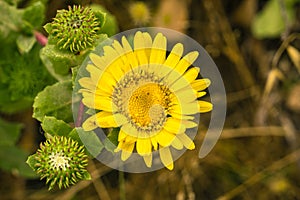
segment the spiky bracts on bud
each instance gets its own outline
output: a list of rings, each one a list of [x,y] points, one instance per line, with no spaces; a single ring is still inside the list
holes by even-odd
[[[78,143],[70,138],[54,136],[45,142],[40,144],[40,149],[33,156],[35,163],[33,167],[36,172],[40,175],[41,179],[46,178],[46,183],[49,184],[49,191],[56,185],[60,188],[64,187],[65,188],[76,183],[80,180],[84,180],[89,179],[89,174],[86,169],[88,162],[87,156],[84,151],[84,146],[79,145]]]
[[[50,23],[51,28],[48,30],[46,29],[47,32],[55,38],[60,49],[67,49],[73,52],[78,52],[87,48],[93,45],[96,38],[97,40],[97,33],[100,29],[100,24],[97,18],[94,14],[90,8],[84,8],[80,6],[74,5],[73,8],[69,5],[68,10],[58,10],[56,15],[52,23]]]

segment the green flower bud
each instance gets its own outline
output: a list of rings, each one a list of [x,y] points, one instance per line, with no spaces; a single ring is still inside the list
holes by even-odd
[[[85,180],[90,179],[89,174],[86,169],[88,162],[87,156],[84,151],[84,146],[81,146],[75,141],[70,138],[54,136],[45,142],[40,144],[40,149],[32,157],[34,160],[31,166],[37,173],[42,179],[46,178],[46,183],[49,184],[49,191],[56,185],[61,189],[62,187],[66,188],[76,183],[80,180]],[[29,161],[27,161],[30,165]]]
[[[57,44],[60,49],[68,49],[72,52],[78,52],[87,48],[94,45],[95,40],[98,36],[97,32],[100,30],[100,24],[97,17],[93,13],[90,8],[82,8],[84,7],[74,5],[72,10],[71,6],[68,7],[69,10],[58,10],[56,16],[50,24],[50,28],[46,28],[46,31],[56,40]]]

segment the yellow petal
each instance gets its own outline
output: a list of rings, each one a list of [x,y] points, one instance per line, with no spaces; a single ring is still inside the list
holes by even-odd
[[[134,51],[139,62],[139,65],[143,65],[148,64],[148,59],[146,55],[145,49],[146,47],[145,48],[145,43],[143,35],[139,30],[138,33],[137,31],[134,37]]]
[[[111,98],[104,96],[94,95],[96,94],[84,92],[83,94],[83,98],[84,97],[82,101],[84,105],[88,106],[87,107],[99,110],[109,111],[112,112],[117,110],[117,108],[113,103],[111,99]]]
[[[167,147],[163,147],[165,148],[160,148],[159,151],[160,156],[161,160],[165,167],[166,167],[170,170],[172,170],[174,166],[173,163],[173,161],[171,153],[169,148]]]
[[[166,37],[165,37],[160,33],[158,33],[154,39],[151,51],[150,58],[150,62],[148,63],[154,63],[161,64],[165,61],[166,57],[166,52],[167,42]]]
[[[195,148],[194,142],[184,133],[183,134],[179,134],[175,136],[182,142],[182,143],[187,149],[191,150]]]
[[[151,140],[152,145],[155,151],[158,149],[158,145],[157,140],[155,136],[154,136],[150,138]]]
[[[90,131],[95,129],[99,127],[98,126],[96,122],[96,117],[97,116],[93,115],[87,119],[83,122],[82,127],[85,131]]]
[[[198,108],[200,113],[208,112],[212,110],[213,109],[213,105],[209,102],[203,101],[198,101],[198,104],[199,108]]]
[[[172,142],[175,137],[175,135],[163,129],[164,130],[162,130],[155,136],[156,140],[161,146],[166,147],[166,146],[170,146]]]
[[[118,127],[126,123],[127,123],[127,118],[121,114],[115,114],[108,112],[103,111],[96,114],[96,116],[98,125],[102,128]]]
[[[188,120],[192,120],[195,118],[193,116],[185,115],[177,113],[168,112],[168,114],[172,116],[173,118],[180,119]]]
[[[95,106],[93,98],[83,98],[82,101],[83,104],[89,108],[95,109]],[[87,93],[84,94],[87,95]],[[92,95],[91,93],[90,95]]]
[[[151,49],[152,45],[152,38],[149,33],[145,32],[142,33],[143,35],[145,47],[145,50],[147,58],[150,58]]]
[[[149,155],[152,151],[152,146],[150,138],[138,138],[136,144],[136,146],[138,154],[143,155]]]
[[[199,91],[206,89],[211,83],[212,82],[208,79],[204,78],[205,79],[199,79],[192,82],[191,84],[194,90]]]
[[[103,47],[106,59],[106,63],[107,69],[115,80],[117,81],[121,80],[120,79],[124,74],[124,72],[122,70],[122,66],[124,65],[122,61],[120,56],[116,50],[110,46],[107,46]]]
[[[121,127],[121,130],[125,132],[126,134],[134,137],[138,137],[138,131],[129,123],[125,124]]]
[[[99,78],[101,75],[103,71],[102,71],[94,65],[90,64],[88,64],[86,68],[89,73],[90,71],[90,76],[92,81],[95,83],[95,86],[98,82]]]
[[[125,73],[129,71],[130,70],[131,70],[130,64],[128,59],[127,59],[125,50],[123,48],[120,43],[116,40],[115,39],[112,45],[119,54],[120,58],[121,59],[123,63],[122,68],[124,72]]]
[[[188,115],[199,113],[199,107],[197,101],[193,101],[195,102],[187,103],[186,103],[182,105],[177,105],[179,104],[172,105],[169,111],[169,112],[172,116],[175,112],[175,114]]]
[[[131,143],[129,144],[133,143],[136,143],[137,139],[137,137],[133,137],[133,136],[127,134],[127,138],[126,136],[125,141],[127,143]]]
[[[129,61],[130,65],[132,69],[138,67],[138,61],[134,53],[133,52],[131,47],[126,38],[123,35],[122,39],[122,43],[124,51],[128,61]]]
[[[186,128],[193,128],[198,126],[198,124],[192,121],[186,120],[184,120],[180,121],[183,123]]]
[[[187,71],[184,73],[183,78],[187,80],[188,82],[192,83],[197,77],[199,73],[200,69],[201,68],[195,67],[190,68],[188,71]]]
[[[143,158],[145,163],[147,167],[151,167],[152,163],[152,153],[148,155],[144,155]]]
[[[78,81],[80,85],[84,88],[86,88],[92,91],[94,91],[96,89],[96,85],[92,80],[91,78],[85,77],[80,79],[78,80],[80,81]]]
[[[112,93],[114,89],[115,84],[116,86],[116,81],[112,75],[110,73],[106,71],[104,71],[101,76],[98,82],[98,87],[102,90],[109,94],[113,94]]]
[[[171,51],[171,52],[167,58],[167,59],[164,63],[164,65],[171,67],[171,68],[175,68],[175,67],[179,61],[182,55],[183,51],[183,45],[181,43],[177,43],[173,48]]]
[[[191,87],[188,85],[190,85],[190,81],[189,83],[185,78],[181,77],[179,78],[174,82],[172,84],[171,83],[169,87],[171,91],[176,92],[176,91],[186,87],[187,86]]]
[[[122,151],[121,156],[121,160],[124,161],[128,159],[131,155],[134,148],[135,143],[130,143],[132,144],[126,143],[122,143],[121,147]]]
[[[95,109],[101,110],[105,111],[114,112],[118,109],[117,108],[112,101],[112,99],[108,97],[99,96],[95,96],[94,103],[95,101]]]
[[[192,65],[192,64],[197,58],[199,54],[197,51],[192,51],[194,52],[191,52],[184,56],[178,63],[175,68],[175,70],[179,72],[181,74],[182,74],[186,71],[188,67]]]
[[[106,67],[105,60],[104,61],[105,57],[100,57],[100,56],[93,53],[90,53],[89,56],[91,60],[94,64],[94,65],[100,69],[100,70],[104,71]]]
[[[172,142],[171,144],[172,146],[173,147],[178,150],[179,150],[183,149],[183,145],[181,141],[176,137],[175,137]]]
[[[176,97],[176,99],[173,99],[174,101],[175,102],[179,100],[182,104],[185,103],[189,103],[195,101],[197,98],[197,96],[193,89],[191,87],[187,86],[188,87],[182,88],[182,89],[175,92],[174,93],[174,97]]]
[[[118,136],[118,140],[119,142],[123,140],[125,140],[125,139],[128,135],[122,130],[120,130]]]
[[[182,124],[180,119],[179,119],[168,117],[164,125],[164,129],[171,133],[175,133],[176,134],[185,132],[185,126]]]
[[[206,95],[206,92],[197,92],[197,98],[198,98],[202,97]]]

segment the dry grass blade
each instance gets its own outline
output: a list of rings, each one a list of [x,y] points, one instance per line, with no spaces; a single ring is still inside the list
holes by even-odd
[[[297,69],[299,74],[300,74],[300,52],[294,47],[290,45],[287,48],[287,52],[291,60]]]

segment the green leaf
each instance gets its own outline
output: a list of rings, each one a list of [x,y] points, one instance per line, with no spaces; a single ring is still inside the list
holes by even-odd
[[[105,23],[101,25],[100,33],[104,33],[108,35],[109,36],[115,35],[119,30],[116,18],[111,14],[103,7],[99,5],[92,5],[91,8],[95,13],[98,18],[97,12],[106,13],[105,19]]]
[[[12,31],[17,32],[19,31],[22,24],[22,21],[20,16],[22,15],[23,11],[17,9],[16,7],[12,6],[11,6],[7,3],[3,1],[0,1],[0,14],[1,12],[0,19],[0,35],[7,37],[10,33]]]
[[[22,129],[23,125],[19,123],[14,123],[5,121],[1,119],[0,120],[0,145],[15,145],[19,137],[21,132],[21,127]]]
[[[104,23],[105,25],[106,17],[106,13],[105,13],[100,10],[96,8],[98,7],[92,6],[91,8],[95,16],[97,17],[100,27],[103,27]]]
[[[45,116],[41,125],[44,131],[48,133],[53,136],[57,135],[58,136],[66,136],[72,131],[72,127],[68,124],[63,121],[64,120],[59,120],[54,117],[50,116]]]
[[[104,141],[104,145],[107,150],[113,153],[115,149],[118,144],[118,139],[120,128],[113,128],[109,134],[108,134],[106,139]]]
[[[78,144],[83,145],[83,144],[81,140],[77,131],[77,128],[75,128],[69,133],[68,137],[69,137],[74,140],[78,142]]]
[[[67,80],[69,81],[59,82],[50,86],[48,86],[36,96],[33,106],[34,110],[33,117],[42,122],[43,121],[45,116],[53,116],[58,119],[62,120],[68,123],[73,121],[72,108],[71,110],[72,102],[72,85],[71,80]]]
[[[36,169],[35,165],[37,162],[35,158],[35,154],[28,156],[27,161],[26,159],[26,163],[33,169],[31,170],[34,170]]]
[[[31,36],[19,35],[16,42],[20,53],[22,54],[27,53],[31,50],[36,41],[35,37],[33,36]]]
[[[47,44],[44,48],[42,48],[40,53],[40,57],[46,67],[52,76],[58,80],[61,81],[65,80],[71,77],[70,73],[70,68],[77,65],[76,58],[77,60],[76,55],[66,51],[62,51],[56,48],[55,45],[51,45]]]
[[[257,14],[252,23],[252,32],[255,37],[260,38],[272,38],[277,37],[285,31],[287,24],[285,24],[285,21],[283,17],[282,12],[280,5],[280,2],[277,0],[269,0],[261,12]],[[287,16],[288,23],[291,24],[295,21],[295,6],[294,8],[293,4],[300,0],[285,0],[285,9]]]
[[[76,128],[78,134],[83,144],[86,148],[89,153],[94,157],[97,157],[100,153],[104,147],[104,146],[100,140],[99,138],[94,131],[85,131],[81,128]]]
[[[16,174],[18,174],[24,177],[33,178],[37,177],[37,175],[33,171],[25,162],[27,158],[28,154],[29,153],[27,153],[21,149],[15,146],[7,145],[0,145],[0,160],[1,160],[0,164],[0,168],[3,170]]]
[[[25,8],[22,17],[22,21],[23,19],[22,25],[24,31],[28,33],[32,33],[32,29],[33,30],[36,28],[38,28],[43,24],[45,15],[45,6],[40,2],[36,2],[30,6]]]

